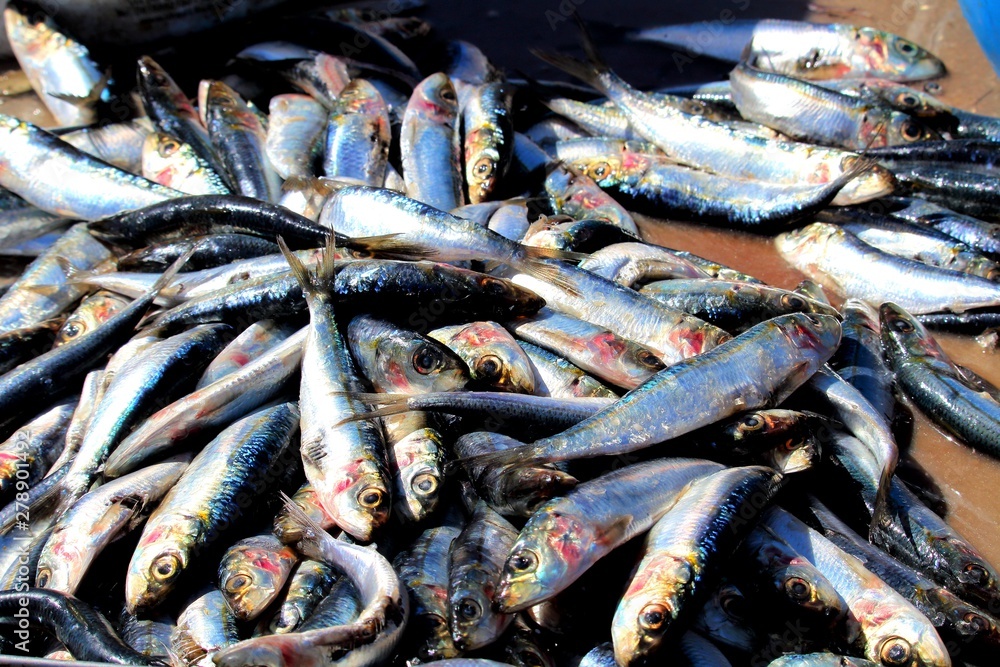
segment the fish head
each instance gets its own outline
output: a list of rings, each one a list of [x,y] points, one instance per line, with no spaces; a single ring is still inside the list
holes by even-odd
[[[763,460],[766,465],[786,475],[813,469],[822,462],[822,450],[819,441],[813,437],[807,437],[803,439],[791,438],[779,443],[764,454]]]
[[[709,596],[700,614],[698,623],[715,636],[722,638],[725,643],[749,651],[756,645],[756,633],[749,623],[751,608],[746,597],[742,591],[731,583],[725,581]]]
[[[908,114],[901,112],[891,112],[884,126],[887,145],[903,145],[918,142],[935,140],[940,139],[940,135],[936,132]]]
[[[433,339],[415,333],[409,338],[380,342],[375,352],[377,368],[380,372],[378,382],[387,392],[414,393],[424,393],[454,391],[462,389],[471,378],[468,367],[461,357],[448,347]]]
[[[509,332],[496,322],[475,322],[463,327],[448,329],[453,332],[447,340],[447,344],[461,357],[467,360],[471,376],[476,383],[496,390],[528,394],[533,393],[535,384],[534,370],[527,355]],[[443,339],[432,334],[433,338]]]
[[[228,605],[239,620],[253,620],[276,598],[287,577],[295,558],[293,552],[287,548],[275,549],[241,544],[229,550],[224,557],[219,570],[219,585]]]
[[[866,658],[887,667],[949,667],[952,661],[943,642],[930,621],[916,613],[898,613],[891,604],[886,604],[874,617],[861,619],[863,631],[866,638]]]
[[[60,538],[57,533],[53,533],[54,540],[51,537],[39,559],[35,576],[35,587],[64,592],[73,595],[89,564],[90,560],[85,551],[85,545],[77,545]]]
[[[321,483],[316,486],[322,506],[331,517],[335,518],[337,525],[354,538],[364,542],[369,541],[375,529],[385,524],[388,519],[391,505],[391,495],[382,475],[377,470],[369,470],[369,461],[359,460],[353,466],[349,466],[342,476],[331,484]]]
[[[444,449],[438,433],[432,429],[424,428],[408,435],[394,445],[390,455],[394,460],[397,473],[394,477],[395,491],[394,500],[396,509],[411,521],[420,521],[436,508],[440,497],[439,492],[444,475],[441,465],[444,459]]]
[[[142,152],[142,170],[152,180],[167,187],[175,187],[200,168],[191,146],[165,133],[157,132],[147,136],[143,143]]]
[[[808,259],[817,256],[821,251],[822,245],[842,231],[835,225],[817,222],[798,229],[791,230],[780,234],[775,237],[775,244],[780,254],[786,258],[798,257]]]
[[[882,77],[898,81],[916,81],[940,77],[945,74],[946,68],[941,60],[923,48],[908,39],[879,30],[868,28],[859,28],[856,32],[856,41],[863,48],[863,52],[869,63],[869,69],[879,73]]]
[[[409,623],[413,629],[416,636],[422,638],[422,642],[414,651],[420,660],[430,662],[458,657],[460,653],[453,640],[448,620],[441,614],[426,612],[419,614],[414,614],[410,619]]]
[[[475,576],[468,576],[457,586],[453,586],[449,592],[449,609],[452,638],[456,647],[459,651],[473,650],[491,643],[498,635],[508,620],[505,615],[496,613],[492,607],[493,582],[483,583],[482,579],[490,579],[488,573],[485,577]]]
[[[991,564],[987,562],[969,545],[953,534],[924,534],[922,539],[932,543],[934,552],[943,558],[949,571],[955,579],[949,587],[958,596],[976,603],[985,610],[994,610],[1000,607],[1000,593],[998,573]]]
[[[434,123],[441,124],[454,125],[458,110],[458,100],[455,88],[449,77],[441,71],[422,80],[414,90],[407,108],[407,113],[414,113]]]
[[[157,605],[175,588],[182,572],[187,568],[189,554],[186,545],[193,543],[198,530],[197,526],[188,532],[180,522],[170,527],[154,525],[152,531],[145,532],[131,559],[126,577],[125,594],[127,607],[132,614],[137,610],[147,609]]]
[[[499,588],[494,598],[494,606],[502,613],[511,613],[525,609],[554,596],[577,578],[588,566],[598,538],[592,525],[582,519],[555,511],[553,504],[559,501],[551,501],[536,511],[519,535],[503,567]]]
[[[374,116],[381,116],[384,112],[387,118],[387,112],[384,100],[378,90],[371,83],[364,79],[352,79],[337,96],[337,107],[344,112]],[[388,132],[388,127],[383,128]]]
[[[532,635],[519,632],[510,636],[504,647],[504,654],[508,662],[516,667],[556,667],[556,663],[551,655],[538,644],[532,640]]]
[[[886,302],[879,307],[882,346],[888,360],[918,359],[922,362],[931,364],[948,372],[954,372],[946,354],[934,338],[915,317],[896,304]]]
[[[869,165],[843,186],[831,202],[832,205],[841,206],[864,203],[890,194],[896,189],[896,179],[888,169],[877,165]],[[849,173],[856,165],[860,157],[854,154],[849,154],[843,158],[841,165],[841,173]]]
[[[776,289],[769,289],[763,290],[757,289],[758,293],[767,301],[774,313],[779,314],[785,314],[795,312],[817,313],[840,317],[839,311],[829,305],[795,292]]]
[[[772,575],[772,584],[779,596],[793,608],[829,623],[831,627],[845,618],[848,610],[845,602],[826,577],[819,573],[813,565],[801,559],[794,559],[775,570]]]
[[[771,322],[780,327],[782,331],[796,349],[812,352],[817,362],[824,361],[830,357],[839,345],[842,333],[841,325],[839,319],[829,315],[807,313],[795,313],[774,318]],[[816,366],[812,364],[808,364],[810,370],[814,371]]]
[[[105,290],[102,290],[85,298],[74,312],[63,324],[56,337],[54,347],[60,346],[94,330],[128,305],[129,301],[125,298]]]
[[[647,554],[633,577],[616,610],[612,625],[612,636],[617,664],[623,666],[641,664],[658,650],[679,613],[681,601],[690,593],[695,577],[692,561],[667,552]]]

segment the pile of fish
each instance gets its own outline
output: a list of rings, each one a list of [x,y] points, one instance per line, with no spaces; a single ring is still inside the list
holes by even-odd
[[[247,44],[225,75],[186,91],[149,55],[138,59],[136,92],[129,72],[109,71],[37,6],[12,1],[5,10],[6,34],[24,72],[59,128],[0,115],[0,251],[9,272],[0,305],[0,653],[129,664],[246,666],[451,664],[456,665],[880,665],[898,667],[996,664],[1000,653],[1000,574],[942,516],[934,495],[897,477],[902,397],[963,445],[1000,457],[1000,389],[949,359],[926,327],[978,331],[1000,321],[1000,182],[992,170],[1000,150],[1000,121],[951,108],[907,83],[944,74],[942,62],[914,43],[874,28],[775,21],[735,22],[704,49],[736,64],[729,81],[670,92],[637,91],[605,64],[584,31],[585,62],[563,54],[537,54],[588,85],[509,79],[470,43],[450,42],[438,69],[428,69],[427,25],[418,18],[336,8],[314,22],[365,40],[339,55],[290,41]],[[642,242],[634,211],[774,235],[782,257],[811,278],[788,291],[702,257]],[[636,36],[682,48],[699,26],[666,26]]]

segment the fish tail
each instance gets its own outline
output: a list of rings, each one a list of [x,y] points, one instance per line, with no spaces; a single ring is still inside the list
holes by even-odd
[[[508,466],[523,467],[535,463],[541,463],[546,462],[544,454],[535,444],[523,443],[513,447],[497,451],[480,453],[457,459],[453,463],[469,466],[504,467]]]
[[[577,262],[579,262],[589,258],[589,253],[584,253],[566,250],[558,248],[553,248],[530,246],[522,246],[524,254],[530,258],[545,259],[556,259]]]
[[[293,274],[307,296],[333,292],[335,276],[335,262],[336,244],[335,235],[331,234],[327,236],[326,246],[323,255],[314,272],[310,272],[293,252],[289,248],[282,237],[277,237],[277,243]]]
[[[894,470],[892,466],[888,465],[883,467],[880,477],[872,513],[872,520],[869,529],[869,540],[874,543],[877,534],[880,528],[887,526],[891,523],[891,518],[888,505],[888,499]]]
[[[155,282],[150,289],[149,293],[156,295],[171,283],[183,267],[190,259],[197,249],[192,245],[172,263]]]

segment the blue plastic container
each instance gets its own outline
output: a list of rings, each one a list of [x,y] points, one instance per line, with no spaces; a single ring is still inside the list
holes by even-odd
[[[959,0],[964,16],[972,28],[980,45],[990,60],[995,71],[1000,75],[1000,0]]]

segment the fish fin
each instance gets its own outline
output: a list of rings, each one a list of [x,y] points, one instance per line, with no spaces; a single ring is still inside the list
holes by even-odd
[[[585,62],[569,56],[543,51],[536,49],[529,49],[530,53],[547,63],[577,78],[598,90],[601,90],[601,84],[599,80],[599,74],[592,66]]]
[[[403,402],[407,401],[411,396],[407,394],[397,393],[372,393],[349,391],[334,391],[329,393],[332,396],[345,396],[369,404],[383,404]]]
[[[522,245],[525,255],[533,259],[556,259],[579,262],[589,258],[591,254],[565,250],[557,248],[552,248]]]
[[[869,527],[869,541],[876,543],[876,537],[880,530],[891,525],[892,520],[888,505],[888,499],[894,470],[886,465],[881,472],[873,507],[871,523]]]
[[[522,467],[534,463],[542,463],[546,462],[545,458],[534,444],[524,443],[517,446],[497,451],[479,453],[456,459],[453,463],[465,465],[486,466],[494,467],[513,466]]]
[[[328,456],[329,452],[324,443],[323,439],[318,438],[308,442],[302,442],[300,448],[302,459],[314,462],[318,462]],[[348,419],[336,424],[336,426],[352,420]]]
[[[196,247],[190,247],[173,262],[154,283],[148,292],[156,295],[170,284],[183,267],[190,259],[196,251]]]
[[[629,528],[633,522],[631,515],[624,515],[617,518],[608,526],[599,532],[595,537],[594,542],[609,545],[617,545],[623,543],[627,538]]]
[[[394,405],[355,414],[345,418],[333,425],[335,427],[349,423],[359,421],[373,420],[379,418],[404,414],[415,411],[408,407],[405,403],[400,405]]]
[[[352,250],[368,252],[373,254],[391,258],[395,257],[413,260],[433,260],[439,256],[439,252],[433,248],[403,240],[400,233],[363,237],[352,237],[344,245]]]
[[[526,257],[517,263],[515,268],[544,282],[554,284],[571,295],[577,297],[583,296],[578,290],[561,271],[561,267],[557,264],[546,263],[539,258]]]
[[[329,539],[333,539],[326,530],[297,505],[284,491],[279,491],[284,507],[284,516],[290,525],[289,529],[300,536],[296,546],[304,555],[310,558],[323,561],[322,552],[320,541],[324,536]]]

